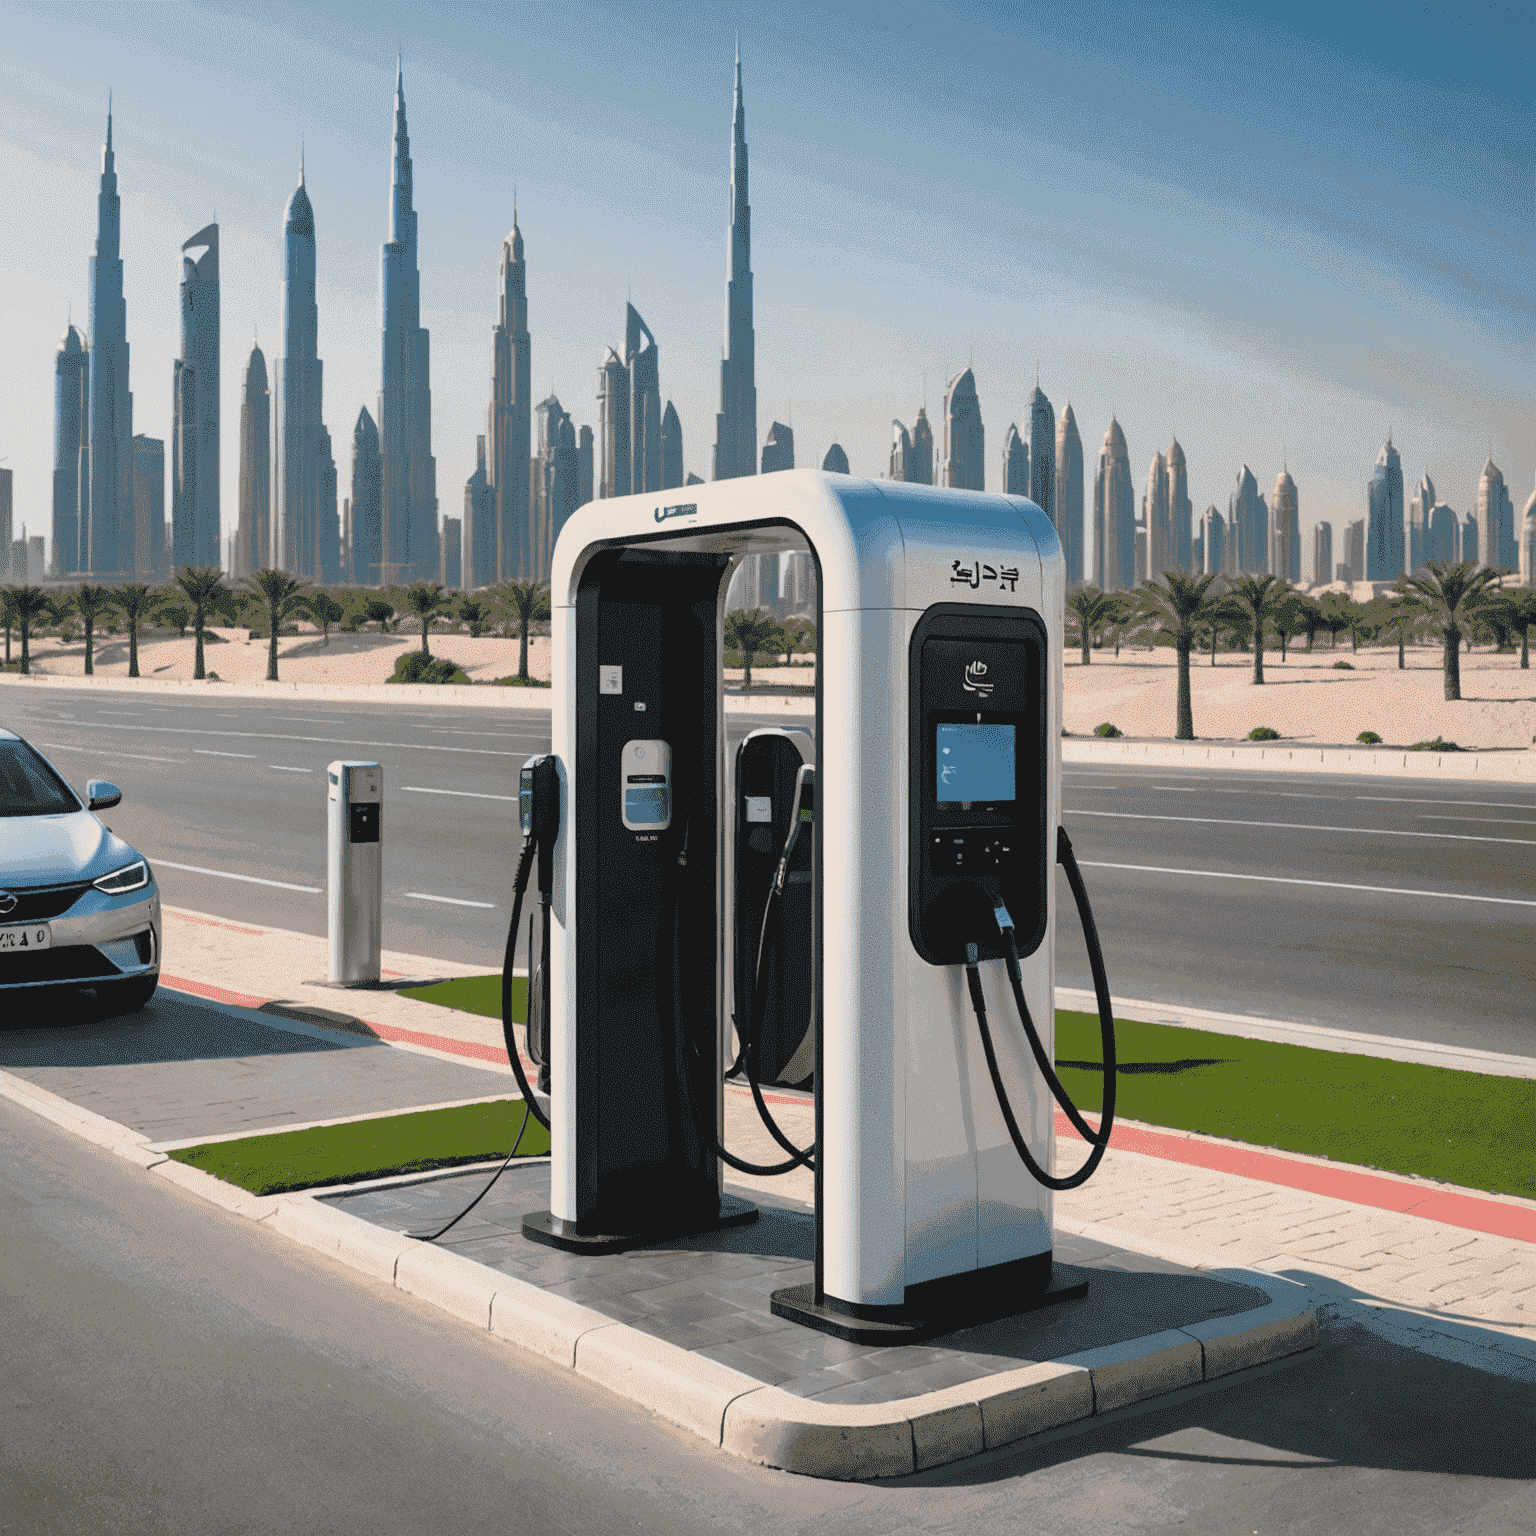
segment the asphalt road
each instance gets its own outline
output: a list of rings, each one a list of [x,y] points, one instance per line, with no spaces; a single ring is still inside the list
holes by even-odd
[[[1528,1531],[1536,1463],[1528,1434],[1529,1385],[1401,1349],[1352,1329],[1308,1356],[1101,1421],[1096,1427],[894,1482],[861,1487],[794,1477],[733,1459],[593,1385],[143,1173],[15,1106],[0,1100],[0,1318],[0,1533],[278,1532],[611,1533],[623,1531],[817,1533],[1175,1531],[1185,1535],[1347,1530],[1356,1536]]]
[[[1066,767],[1064,817],[1085,872],[1116,994],[1536,1057],[1536,796],[1522,787],[1411,779]],[[500,964],[517,842],[516,768],[550,743],[543,715],[409,704],[390,706],[40,691],[18,698],[9,688],[0,698],[0,721],[40,745],[78,786],[91,776],[112,778],[126,793],[109,824],[152,858],[168,903],[318,934],[325,926],[325,764],[339,758],[377,758],[385,768],[385,945],[491,967]],[[1086,988],[1091,981],[1066,882],[1059,875],[1058,982]],[[759,723],[798,723],[731,715],[732,739]]]

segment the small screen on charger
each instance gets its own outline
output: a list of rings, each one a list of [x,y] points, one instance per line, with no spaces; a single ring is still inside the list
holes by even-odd
[[[937,726],[936,798],[940,802],[988,803],[1013,801],[1016,797],[1015,766],[1015,727],[1011,724],[941,724]]]

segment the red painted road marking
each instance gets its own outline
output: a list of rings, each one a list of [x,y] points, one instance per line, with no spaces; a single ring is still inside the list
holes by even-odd
[[[1344,1167],[1329,1167],[1295,1160],[1256,1149],[1249,1149],[1122,1124],[1117,1126],[1112,1137],[1113,1148],[1316,1194],[1353,1204],[1418,1216],[1445,1225],[1536,1244],[1536,1212],[1490,1200],[1409,1184]],[[420,1045],[454,1055],[501,1064],[508,1060],[503,1048],[366,1021],[385,1040]],[[251,997],[196,982],[162,976],[164,985],[238,1007],[257,1008],[268,999]],[[1056,1133],[1080,1140],[1064,1115],[1056,1113]],[[771,1103],[806,1104],[810,1100],[766,1093],[764,1099]]]

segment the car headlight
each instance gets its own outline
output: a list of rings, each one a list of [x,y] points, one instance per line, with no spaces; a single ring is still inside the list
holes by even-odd
[[[95,888],[108,894],[122,894],[141,889],[150,882],[151,874],[147,862],[140,859],[94,881]]]

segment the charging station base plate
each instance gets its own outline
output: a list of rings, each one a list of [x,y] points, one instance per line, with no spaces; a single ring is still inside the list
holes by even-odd
[[[752,1202],[721,1193],[719,1213],[712,1218],[696,1216],[681,1219],[675,1224],[652,1226],[641,1232],[623,1233],[577,1232],[573,1224],[556,1217],[548,1210],[526,1213],[521,1224],[524,1237],[539,1244],[574,1253],[603,1254],[660,1246],[666,1242],[751,1223],[757,1220],[758,1208]]]
[[[921,1341],[1088,1296],[1088,1282],[1053,1278],[1045,1289],[1030,1295],[1003,1295],[989,1291],[968,1296],[959,1288],[940,1305],[913,1307],[908,1315],[876,1318],[851,1316],[846,1310],[815,1301],[815,1286],[808,1284],[787,1288],[771,1293],[771,1314],[857,1344],[890,1346]],[[890,1308],[892,1315],[907,1310]]]

